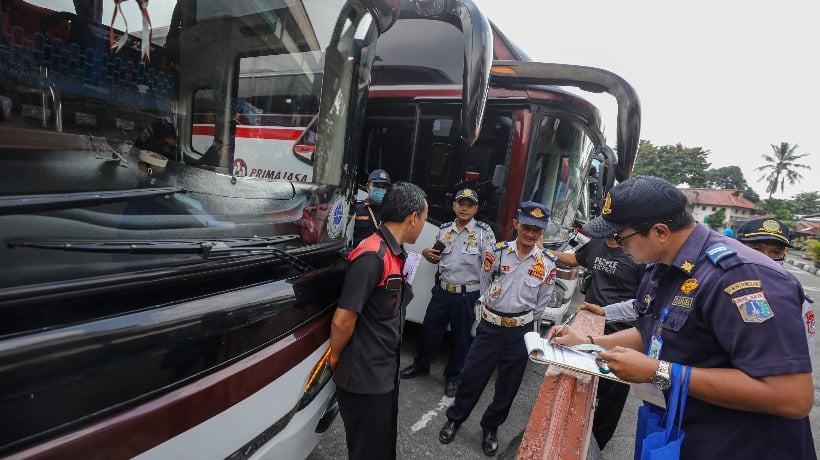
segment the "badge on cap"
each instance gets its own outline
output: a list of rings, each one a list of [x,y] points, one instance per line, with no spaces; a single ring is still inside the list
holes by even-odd
[[[540,219],[544,218],[546,216],[540,208],[534,208],[530,210],[529,215],[535,218]]]
[[[780,224],[774,220],[770,219],[763,222],[761,226],[762,229],[767,232],[781,234],[782,232]]]
[[[604,215],[608,215],[612,213],[611,204],[611,194],[608,192],[605,197],[604,203],[601,212]]]

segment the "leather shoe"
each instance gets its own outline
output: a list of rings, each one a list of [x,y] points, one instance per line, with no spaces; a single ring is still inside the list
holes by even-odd
[[[446,383],[445,390],[445,395],[448,397],[454,397],[456,393],[458,387],[458,383],[455,381],[449,381]]]
[[[453,441],[454,437],[461,424],[451,419],[448,419],[444,426],[440,429],[439,438],[440,442],[444,444],[448,444]]]
[[[408,366],[401,370],[399,374],[402,379],[411,379],[416,377],[420,375],[424,375],[429,374],[430,371],[429,368],[425,369],[418,367],[414,363]]]
[[[482,447],[484,454],[488,456],[494,456],[496,453],[498,448],[497,435],[495,431],[483,430]]]

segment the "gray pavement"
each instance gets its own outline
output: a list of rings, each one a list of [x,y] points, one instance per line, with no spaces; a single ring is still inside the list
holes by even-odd
[[[443,350],[434,363],[429,375],[402,381],[400,388],[399,428],[397,454],[399,459],[471,459],[486,458],[481,451],[481,429],[478,423],[491,398],[494,381],[494,376],[473,413],[460,429],[453,443],[444,446],[438,442],[438,431],[447,419],[444,413],[452,400],[443,396],[444,384],[442,375],[447,350]],[[499,458],[514,458],[516,439],[525,428],[545,371],[545,366],[530,362],[521,387],[508,420],[499,430]],[[635,428],[639,400],[629,396],[614,436],[600,455],[591,453],[590,458],[602,458],[608,460],[629,460],[633,458]],[[309,456],[307,460],[325,460],[345,458],[346,452],[343,424],[338,416],[317,449]],[[816,299],[820,296],[820,276],[804,268],[801,259],[789,257],[784,266],[798,278],[808,293]],[[815,403],[810,417],[815,446],[820,442],[820,366],[813,371],[815,390]],[[401,360],[402,367],[411,363],[414,356],[418,327],[409,324],[405,331]],[[582,296],[576,295],[573,300],[569,314],[582,302]],[[820,341],[816,342],[815,354],[820,359]]]

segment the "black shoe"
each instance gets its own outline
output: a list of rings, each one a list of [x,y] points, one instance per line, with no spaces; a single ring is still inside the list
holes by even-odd
[[[420,375],[424,375],[429,374],[430,370],[428,369],[430,368],[424,369],[417,367],[415,363],[408,366],[401,370],[399,374],[402,379],[411,379],[416,377]]]
[[[456,393],[458,387],[458,383],[455,381],[449,381],[446,383],[445,390],[445,395],[448,397],[454,397]]]
[[[460,423],[450,419],[449,418],[445,425],[441,428],[440,432],[439,437],[440,442],[444,444],[448,444],[453,441],[454,437],[460,426]]]
[[[494,456],[497,452],[498,447],[497,436],[496,432],[494,431],[483,430],[483,434],[482,447],[484,454],[488,456]]]

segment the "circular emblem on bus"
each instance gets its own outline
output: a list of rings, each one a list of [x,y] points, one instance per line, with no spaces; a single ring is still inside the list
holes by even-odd
[[[234,176],[238,176],[240,177],[247,176],[247,165],[245,161],[241,158],[237,158],[234,162]]]
[[[347,201],[343,196],[339,196],[332,202],[327,224],[327,233],[329,238],[337,238],[341,235],[344,228],[345,219],[347,214]]]

